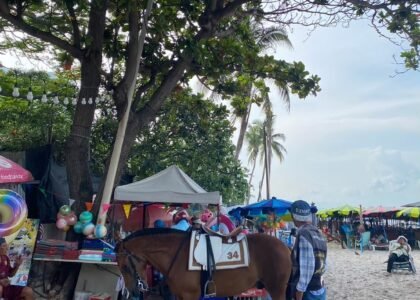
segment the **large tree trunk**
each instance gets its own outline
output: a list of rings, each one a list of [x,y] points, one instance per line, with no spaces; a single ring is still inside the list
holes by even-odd
[[[85,52],[81,62],[81,87],[79,95],[79,100],[76,109],[70,135],[67,141],[66,149],[67,155],[66,159],[70,198],[76,200],[75,207],[76,212],[83,210],[83,202],[92,200],[93,190],[89,166],[91,128],[94,117],[95,105],[81,105],[81,99],[85,97],[86,101],[90,98],[95,99],[97,95],[101,79],[100,75],[102,62],[102,56],[103,40],[105,25],[105,18],[108,1],[104,0],[91,2],[89,30],[88,35],[92,38],[91,46]]]

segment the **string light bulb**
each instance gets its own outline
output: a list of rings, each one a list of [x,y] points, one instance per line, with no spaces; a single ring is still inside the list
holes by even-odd
[[[91,104],[89,105],[93,104],[93,101],[91,96],[88,100],[88,104]]]
[[[46,91],[44,91],[41,98],[41,102],[46,103],[48,102]]]
[[[72,100],[72,105],[77,105],[77,99],[75,96]]]
[[[84,98],[82,98],[81,104],[84,105],[86,105],[86,99]]]
[[[33,99],[33,95],[32,88],[30,87],[26,97],[28,101],[32,101]]]
[[[59,99],[57,95],[53,98],[53,103],[55,104],[59,104]]]
[[[65,97],[63,101],[64,106],[65,105],[68,105],[69,103],[69,101],[67,97]]]
[[[15,97],[19,97],[20,93],[19,94],[19,89],[17,85],[16,83],[13,89],[12,96]]]

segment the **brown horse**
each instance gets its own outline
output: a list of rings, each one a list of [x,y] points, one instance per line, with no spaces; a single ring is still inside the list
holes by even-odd
[[[168,285],[171,291],[179,300],[196,300],[200,298],[201,292],[201,271],[188,271],[188,259],[190,239],[190,232],[168,229],[148,229],[132,234],[117,245],[116,249],[118,265],[124,278],[127,291],[132,295],[138,295],[140,291],[147,290],[146,277],[146,264],[149,263],[166,277]],[[217,297],[225,297],[237,295],[259,284],[263,284],[273,300],[286,300],[286,290],[291,268],[291,260],[289,250],[279,239],[263,234],[252,234],[247,236],[250,256],[250,266],[235,269],[215,271],[213,279],[215,284]]]

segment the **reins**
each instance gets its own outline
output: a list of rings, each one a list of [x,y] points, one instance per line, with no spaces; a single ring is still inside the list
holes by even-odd
[[[174,257],[173,258],[167,272],[167,277],[169,277],[169,275],[178,256],[182,248],[186,241],[190,238],[192,230],[192,228],[190,228],[187,232],[189,233],[186,236],[182,241],[178,247]]]

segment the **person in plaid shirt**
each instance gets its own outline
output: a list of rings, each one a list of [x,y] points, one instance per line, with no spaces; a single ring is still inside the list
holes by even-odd
[[[289,280],[288,293],[288,299],[303,300],[326,300],[326,291],[322,277],[325,272],[326,267],[327,245],[326,241],[322,235],[316,227],[312,225],[312,215],[310,206],[306,201],[298,200],[293,203],[290,209],[295,226],[298,227],[296,239],[291,255],[293,267],[291,276]]]

